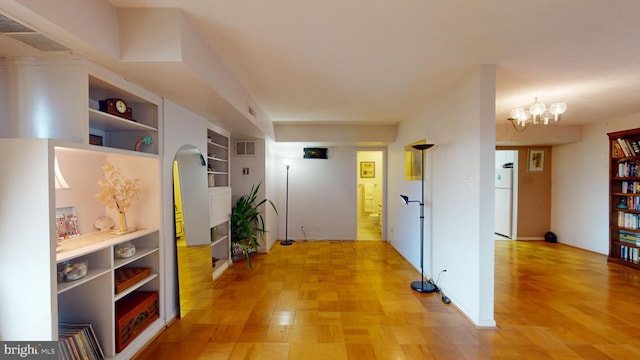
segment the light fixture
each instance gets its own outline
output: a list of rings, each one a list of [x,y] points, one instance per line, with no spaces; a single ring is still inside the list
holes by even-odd
[[[64,178],[59,167],[57,157],[54,157],[54,177],[55,189],[71,189],[71,188]]]
[[[293,244],[293,240],[288,239],[288,206],[289,184],[289,169],[291,164],[291,160],[284,160],[284,161],[286,168],[286,202],[285,223],[285,240],[280,242],[280,245],[286,246],[291,245]]]
[[[417,144],[412,146],[414,148],[421,151],[421,163],[422,167],[421,182],[422,185],[421,200],[410,200],[408,196],[404,195],[400,195],[400,196],[406,204],[413,202],[419,203],[420,211],[420,259],[421,281],[413,281],[411,284],[411,288],[416,291],[422,293],[430,293],[436,291],[436,287],[429,282],[424,280],[424,268],[423,270],[424,262],[424,189],[425,173],[424,164],[425,150],[434,146],[434,144]]]
[[[515,108],[511,110],[509,120],[516,131],[520,132],[524,131],[528,123],[535,125],[541,124],[548,125],[551,118],[556,122],[561,121],[561,115],[566,111],[567,107],[565,103],[553,103],[547,110],[547,106],[536,97],[534,102],[530,107],[528,111],[521,107]]]

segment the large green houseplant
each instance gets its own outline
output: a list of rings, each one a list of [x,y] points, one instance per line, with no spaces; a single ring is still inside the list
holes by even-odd
[[[239,197],[232,208],[231,217],[231,253],[233,258],[239,252],[243,254],[246,258],[250,269],[252,269],[251,254],[256,251],[260,244],[264,239],[264,234],[266,233],[265,224],[262,214],[264,212],[259,208],[264,204],[269,204],[277,214],[277,210],[272,201],[268,199],[258,200],[258,194],[261,184],[262,183],[252,186],[250,193]]]

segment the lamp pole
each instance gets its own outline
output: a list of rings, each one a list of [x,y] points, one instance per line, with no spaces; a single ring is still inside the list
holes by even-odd
[[[289,189],[288,191],[289,185],[289,171],[290,165],[286,163],[286,201],[285,222],[285,240],[280,242],[280,245],[286,246],[294,244],[293,243],[293,241],[288,239],[288,195]]]
[[[430,293],[436,291],[436,287],[432,284],[424,280],[424,185],[425,171],[424,166],[425,150],[434,146],[434,144],[417,144],[412,146],[414,148],[421,151],[421,164],[422,168],[421,181],[421,200],[409,200],[408,196],[404,195],[400,195],[407,205],[410,202],[415,202],[419,203],[420,211],[420,259],[421,281],[413,281],[411,284],[411,288],[416,291],[422,293]]]

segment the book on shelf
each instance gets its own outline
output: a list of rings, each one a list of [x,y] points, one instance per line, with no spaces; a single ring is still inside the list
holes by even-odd
[[[618,166],[617,177],[631,177],[640,176],[640,168],[637,163],[633,162],[625,162],[627,161],[618,163]]]
[[[640,246],[640,233],[633,232],[624,230],[619,230],[619,241],[623,242]]]
[[[621,189],[622,193],[636,194],[640,194],[640,182],[636,181],[622,181],[621,185]]]
[[[626,144],[624,139],[620,138],[618,138],[617,141],[625,157],[627,157],[631,156],[629,152],[629,151],[625,145]]]
[[[623,228],[632,229],[640,229],[640,214],[631,213],[627,213],[622,211],[618,211],[618,226]]]
[[[612,144],[611,154],[612,158],[620,158],[624,157],[624,154],[618,142],[614,142],[610,143]]]
[[[79,359],[100,360],[104,360],[104,353],[102,349],[91,324],[89,323],[76,324],[66,323],[59,323],[58,326],[59,340],[67,350],[62,353],[62,355],[67,354],[71,357],[67,359]]]
[[[640,155],[640,144],[637,140],[633,140],[627,139],[619,138],[616,140],[624,156],[624,157],[628,157]],[[616,155],[619,153],[615,152]]]
[[[633,152],[634,152],[634,155],[640,155],[640,143],[636,140],[628,140],[629,143]]]
[[[632,247],[622,245],[621,247],[620,245],[620,257],[622,260],[632,262],[636,264],[640,263],[640,249]]]

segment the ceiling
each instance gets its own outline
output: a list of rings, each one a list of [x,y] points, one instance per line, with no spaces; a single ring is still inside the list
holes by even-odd
[[[268,1],[246,0],[223,1],[185,0],[109,0],[113,6],[144,8],[180,8],[194,27],[228,67],[263,111],[273,122],[329,122],[394,124],[408,117],[435,96],[480,64],[497,64],[496,103],[496,122],[503,125],[512,107],[530,105],[536,96],[548,104],[558,101],[565,101],[569,107],[560,124],[579,125],[640,113],[640,46],[638,42],[640,23],[640,0],[547,0],[525,1],[501,0],[479,1],[455,0],[274,0]],[[169,81],[158,81],[147,86],[162,95],[161,87],[172,86],[180,87],[183,98],[176,102],[194,109],[199,109],[195,101],[190,107],[189,100],[202,98],[203,84],[190,76],[175,77]],[[0,36],[0,56],[25,51],[24,47],[8,43]],[[150,74],[167,71],[161,64],[143,67]]]

